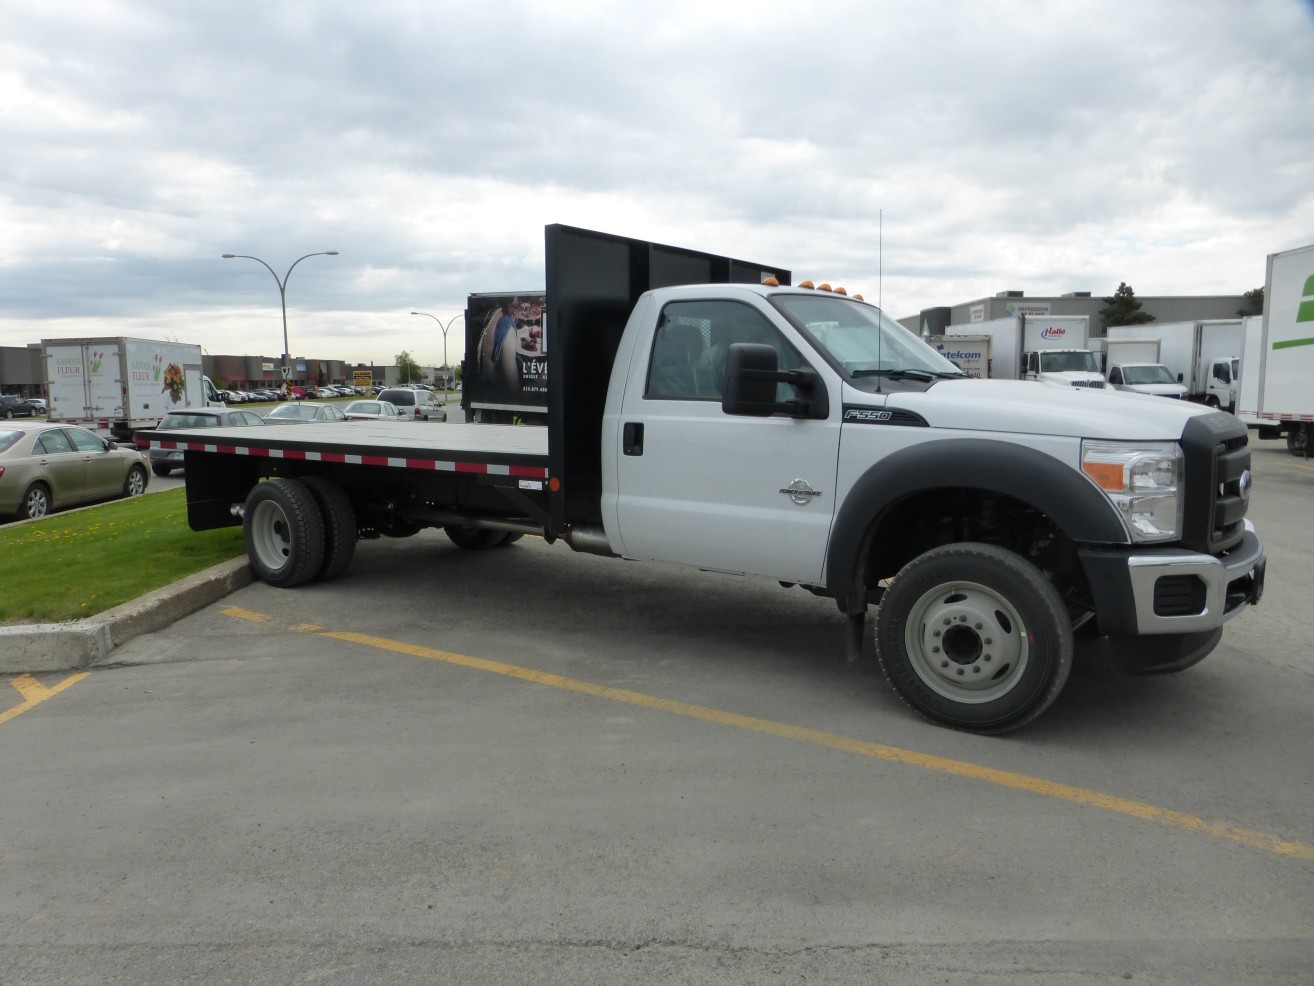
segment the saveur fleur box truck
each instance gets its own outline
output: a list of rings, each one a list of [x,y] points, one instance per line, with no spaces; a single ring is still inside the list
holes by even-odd
[[[197,345],[122,337],[46,339],[41,342],[49,407],[48,419],[108,431],[116,438],[129,439],[135,431],[157,426],[167,411],[206,406],[223,406],[211,381],[203,375],[201,347]]]

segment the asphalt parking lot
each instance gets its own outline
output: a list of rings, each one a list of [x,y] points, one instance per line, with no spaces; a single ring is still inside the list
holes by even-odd
[[[462,553],[438,534],[366,543],[341,581],[284,592],[253,584],[162,632],[136,638],[87,675],[15,676],[1,702],[0,982],[1009,983],[1309,984],[1314,963],[1314,745],[1314,657],[1303,633],[1314,562],[1302,515],[1314,490],[1314,464],[1257,441],[1252,512],[1270,553],[1265,602],[1231,623],[1217,652],[1182,676],[1122,679],[1098,653],[1086,655],[1054,707],[1028,729],[999,739],[955,733],[919,722],[899,704],[871,663],[845,663],[842,622],[829,602],[771,584],[584,556],[531,539],[492,553]]]

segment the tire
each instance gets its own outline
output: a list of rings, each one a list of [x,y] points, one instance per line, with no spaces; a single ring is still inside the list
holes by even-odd
[[[520,540],[524,535],[520,532],[507,532],[503,538],[495,547],[506,547]]]
[[[312,493],[323,518],[325,544],[323,562],[317,578],[323,580],[336,578],[344,572],[353,558],[358,532],[354,508],[349,498],[339,484],[324,477],[312,476],[301,480]]]
[[[966,543],[935,548],[909,562],[895,577],[880,604],[876,624],[876,647],[882,670],[892,687],[913,709],[928,720],[965,731],[996,735],[1021,727],[1041,714],[1056,698],[1070,674],[1073,656],[1073,633],[1066,609],[1055,588],[1035,565],[1013,552],[988,544]]]
[[[17,516],[21,519],[32,519],[46,516],[51,510],[51,501],[50,490],[42,483],[32,483],[24,493]]]
[[[1306,425],[1302,424],[1293,427],[1286,433],[1287,449],[1294,455],[1305,457],[1309,446],[1309,431]]]
[[[483,550],[495,547],[503,544],[506,532],[488,529],[462,527],[451,525],[443,527],[444,532],[455,545],[464,550]]]
[[[170,475],[172,471],[172,467],[161,463],[152,463],[151,468],[153,473],[158,477],[166,477]]]
[[[142,465],[133,465],[129,470],[124,483],[122,495],[126,497],[135,497],[144,494],[148,484],[147,472]]]
[[[257,577],[272,586],[288,589],[316,578],[323,567],[325,552],[324,520],[313,494],[305,484],[298,480],[278,478],[257,484],[246,498],[243,514],[243,530],[248,559]]]
[[[14,413],[12,409],[5,409],[5,418],[8,420],[12,420],[14,417]]]

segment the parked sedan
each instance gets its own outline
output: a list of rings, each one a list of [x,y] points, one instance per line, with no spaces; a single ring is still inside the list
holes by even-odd
[[[167,413],[155,430],[160,431],[201,428],[263,426],[265,422],[260,416],[250,411],[228,408],[194,408]],[[151,448],[148,453],[152,472],[158,476],[168,476],[175,468],[184,468],[184,455],[182,451],[156,448]]]
[[[356,400],[347,405],[344,410],[345,416],[350,420],[403,421],[408,421],[407,417],[396,405],[386,401],[370,400]]]
[[[16,515],[23,519],[43,516],[54,510],[99,500],[139,495],[145,491],[149,480],[145,459],[134,447],[118,445],[78,426],[42,423],[0,426],[0,516]]]
[[[336,405],[304,401],[293,403],[284,403],[269,411],[265,418],[266,424],[276,424],[343,421],[347,420],[341,409]]]

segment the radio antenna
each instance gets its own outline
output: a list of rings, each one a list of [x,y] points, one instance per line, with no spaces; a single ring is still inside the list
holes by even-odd
[[[882,294],[883,290],[883,209],[878,210],[878,306],[883,312],[883,298]]]

